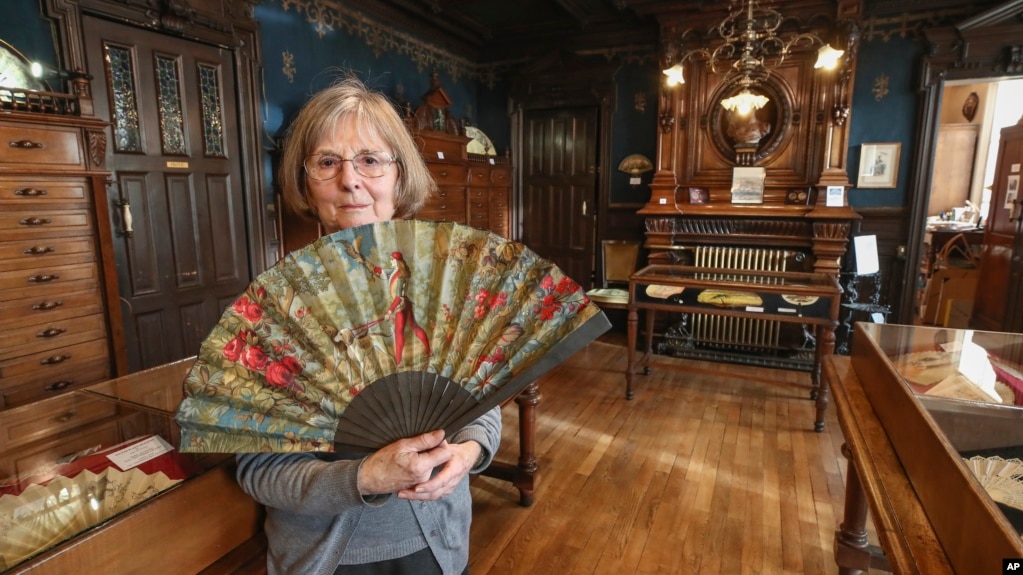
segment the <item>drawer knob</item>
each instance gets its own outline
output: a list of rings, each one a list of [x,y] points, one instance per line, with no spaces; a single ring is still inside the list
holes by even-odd
[[[61,277],[57,274],[39,274],[29,277],[28,280],[31,283],[43,283],[53,281]]]
[[[60,380],[44,387],[48,391],[59,391],[64,389],[75,384],[73,380]]]
[[[34,246],[24,250],[22,254],[29,255],[42,255],[56,251],[53,247],[45,246]]]
[[[44,301],[39,303],[32,306],[32,309],[38,311],[44,311],[53,309],[58,307],[63,306],[63,302],[58,300],[59,301]]]
[[[30,149],[41,149],[45,145],[39,142],[35,142],[25,139],[27,140],[11,141],[9,142],[9,146],[13,148]]]
[[[37,337],[44,338],[50,338],[55,337],[64,333],[67,331],[65,328],[49,328],[45,330],[37,333]]]
[[[66,423],[74,419],[77,415],[77,413],[73,411],[70,411],[57,417],[53,418],[53,421],[57,423]]]
[[[18,196],[27,197],[38,197],[47,195],[47,191],[45,190],[33,188],[25,188],[14,191],[14,195]]]
[[[47,218],[32,217],[20,220],[20,225],[31,226],[36,226],[45,225],[51,223],[51,220]]]
[[[71,358],[71,354],[66,354],[62,355],[56,355],[40,360],[40,365],[52,365],[61,363]]]

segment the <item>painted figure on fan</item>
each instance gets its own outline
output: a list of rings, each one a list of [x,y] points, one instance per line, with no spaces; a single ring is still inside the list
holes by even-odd
[[[415,336],[424,346],[426,355],[430,354],[430,345],[428,336],[415,320],[412,301],[407,297],[408,284],[411,273],[407,263],[401,253],[396,251],[391,254],[390,261],[391,267],[386,269],[379,266],[374,266],[352,248],[347,250],[351,256],[377,276],[387,281],[391,302],[383,319],[387,321],[393,321],[393,330],[395,350],[395,360],[397,365],[402,365],[405,345],[405,335],[406,327],[411,327],[412,332]]]

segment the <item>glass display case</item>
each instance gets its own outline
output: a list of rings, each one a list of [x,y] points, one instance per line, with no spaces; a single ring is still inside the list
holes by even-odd
[[[1023,409],[1023,335],[930,327],[857,323],[851,358],[831,358],[825,373],[831,384],[850,457],[850,484],[847,488],[846,517],[836,537],[836,559],[842,567],[843,544],[857,539],[857,519],[849,516],[865,493],[883,546],[895,565],[905,562],[917,569],[922,556],[933,556],[951,573],[1000,573],[1003,558],[1023,557]],[[918,547],[930,539],[939,549],[937,554]],[[918,572],[940,572],[936,566]],[[845,568],[857,562],[846,560]]]
[[[133,572],[149,571],[145,564],[165,563],[169,555],[184,572],[197,572],[258,532],[259,507],[234,484],[231,455],[193,455],[178,452],[179,431],[172,417],[181,393],[181,382],[192,360],[188,360],[161,366],[0,413],[0,573]],[[190,537],[188,526],[200,522],[208,529],[231,529],[224,537]]]

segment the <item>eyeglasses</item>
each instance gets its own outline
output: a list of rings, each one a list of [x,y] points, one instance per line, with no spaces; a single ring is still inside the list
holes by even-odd
[[[376,178],[381,177],[385,174],[392,163],[396,161],[396,157],[380,152],[366,152],[357,154],[351,158],[344,158],[331,154],[316,154],[306,157],[303,163],[304,169],[309,177],[317,181],[331,180],[339,174],[343,163],[347,161],[352,162],[355,171],[362,176],[369,178]]]

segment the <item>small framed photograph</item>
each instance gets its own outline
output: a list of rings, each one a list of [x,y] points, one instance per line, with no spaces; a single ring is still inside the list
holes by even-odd
[[[826,190],[825,207],[841,207],[845,206],[845,186],[827,186]]]
[[[1019,193],[1019,189],[1020,175],[1018,174],[1008,175],[1007,186],[1007,190],[1004,202],[1004,208],[1008,209],[1012,209],[1013,203],[1017,200]]]
[[[862,143],[861,148],[857,187],[862,188],[895,188],[897,184],[899,162],[901,143]]]
[[[785,196],[785,205],[798,205],[805,206],[811,204],[814,190],[813,187],[807,187],[803,188],[791,188]]]
[[[731,203],[736,204],[762,204],[766,177],[766,169],[762,167],[735,167],[733,170],[733,177],[731,191]]]
[[[702,187],[688,187],[689,199],[689,204],[705,204],[709,202],[709,192],[708,188]]]

